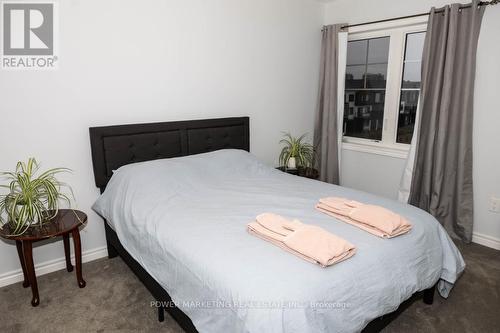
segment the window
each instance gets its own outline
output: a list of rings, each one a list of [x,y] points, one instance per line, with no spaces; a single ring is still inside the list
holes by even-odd
[[[401,89],[400,96],[400,102],[398,120],[397,137],[396,141],[399,143],[410,144],[412,138],[416,116],[417,107],[420,89],[421,73],[421,60],[425,35],[424,32],[406,34],[406,42]]]
[[[420,23],[405,26],[397,25],[382,29],[378,26],[369,31],[361,31],[359,27],[357,31],[349,31],[349,39],[347,47],[343,125],[344,141],[344,148],[384,154],[399,157],[406,157],[413,134],[420,91],[420,70],[426,24]]]
[[[388,61],[389,43],[389,37],[381,37],[379,38],[360,40],[348,42],[345,89],[345,95],[348,102],[349,113],[345,112],[343,125],[345,135],[353,137],[364,138],[375,140],[381,140],[384,109],[384,101]],[[354,112],[349,112],[352,108]]]

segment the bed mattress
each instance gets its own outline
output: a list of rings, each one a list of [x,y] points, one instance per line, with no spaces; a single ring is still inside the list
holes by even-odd
[[[237,150],[222,150],[216,152],[133,164],[122,167],[115,172],[106,190],[92,207],[112,225],[124,247],[169,294],[178,307],[189,316],[199,332],[356,332],[362,330],[371,320],[394,310],[414,293],[431,287],[438,281],[438,292],[445,298],[465,266],[462,256],[439,223],[429,214],[417,208],[384,198],[347,188],[286,174],[262,163],[248,152]],[[312,264],[247,233],[246,225],[262,212],[271,212],[319,226],[357,246],[357,252],[352,258],[327,268]],[[386,207],[407,218],[414,227],[409,233],[392,239],[382,239],[317,211],[313,208],[320,197],[337,196]]]

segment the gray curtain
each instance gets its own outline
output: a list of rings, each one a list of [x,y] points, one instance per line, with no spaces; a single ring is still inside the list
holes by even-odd
[[[470,243],[472,237],[473,221],[472,136],[474,83],[477,45],[484,8],[474,1],[471,7],[462,9],[457,3],[438,10],[433,8],[430,15],[422,60],[422,81],[420,107],[420,129],[418,137],[413,178],[410,193],[409,203],[427,211],[437,218],[451,236]]]
[[[316,151],[316,166],[319,170],[320,180],[335,184],[339,183],[338,143],[337,120],[337,104],[338,60],[339,56],[338,43],[338,35],[341,29],[341,24],[324,26],[322,33],[322,40],[320,66],[320,76],[318,102],[317,112],[315,120],[314,139],[314,144]]]

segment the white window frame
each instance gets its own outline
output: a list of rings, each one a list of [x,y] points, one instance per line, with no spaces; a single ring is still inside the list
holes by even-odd
[[[406,159],[410,148],[410,144],[396,143],[398,117],[400,101],[405,51],[405,44],[407,34],[426,31],[428,18],[427,16],[413,18],[353,27],[348,29],[348,41],[367,39],[382,37],[390,37],[390,42],[388,60],[385,102],[384,105],[384,118],[382,136],[382,140],[375,140],[345,136],[343,136],[342,143],[342,148],[361,152],[378,154],[393,157]]]

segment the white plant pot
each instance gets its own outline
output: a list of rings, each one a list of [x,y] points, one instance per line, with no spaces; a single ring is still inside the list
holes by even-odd
[[[287,168],[290,169],[296,169],[296,158],[294,157],[290,157],[288,161],[288,163]]]

